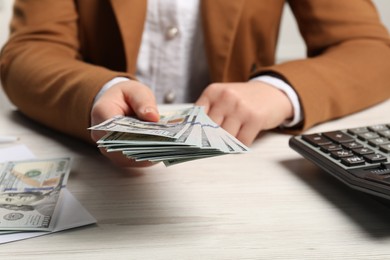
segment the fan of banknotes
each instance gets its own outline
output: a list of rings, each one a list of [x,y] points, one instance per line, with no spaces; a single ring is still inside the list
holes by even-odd
[[[19,161],[13,161],[0,163],[0,235],[17,232],[28,231],[53,231],[60,212],[60,206],[62,194],[61,191],[66,185],[70,170],[71,158],[54,158],[50,159]]]
[[[108,133],[97,142],[98,146],[104,148],[109,152],[121,152],[129,158],[140,161],[162,162],[167,166],[172,165],[192,160],[234,153],[244,153],[250,150],[246,146],[219,126],[208,117],[204,111],[203,107],[197,106],[161,113],[159,122],[145,122],[133,117],[117,116],[89,128],[91,130],[107,131]]]

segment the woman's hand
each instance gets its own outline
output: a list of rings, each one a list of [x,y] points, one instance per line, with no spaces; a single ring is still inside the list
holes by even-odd
[[[293,107],[287,95],[282,91],[274,87],[260,81],[253,81],[242,83],[215,83],[208,86],[197,101],[196,105],[204,106],[207,114],[219,125],[246,145],[250,145],[261,131],[271,129],[280,125],[286,120],[293,117]]]
[[[122,82],[116,84],[109,89],[97,100],[92,109],[91,114],[91,125],[95,125],[100,123],[117,115],[134,116],[142,120],[156,122],[159,120],[159,115],[154,95],[148,87],[136,81],[131,80]],[[136,162],[126,157],[120,152],[106,152],[104,148],[100,148],[101,153],[110,159],[116,165],[124,167],[141,167],[153,165],[151,162]],[[105,135],[105,132],[101,131],[91,131],[91,137],[95,142]]]

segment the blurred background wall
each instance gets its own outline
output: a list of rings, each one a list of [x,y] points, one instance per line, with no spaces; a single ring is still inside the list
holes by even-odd
[[[277,52],[277,58],[278,62],[305,57],[305,47],[303,42],[299,35],[295,21],[289,8],[287,7],[284,13]],[[6,40],[9,32],[8,27],[12,10],[13,0],[0,0],[0,49]],[[390,31],[390,0],[374,0],[375,3],[380,13],[382,21]],[[4,95],[2,88],[0,88],[0,109],[11,106],[11,104]]]

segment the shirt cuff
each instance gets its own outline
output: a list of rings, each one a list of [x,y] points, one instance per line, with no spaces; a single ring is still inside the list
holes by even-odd
[[[293,88],[288,84],[284,81],[276,77],[266,75],[262,75],[262,76],[255,77],[250,80],[253,81],[261,81],[270,85],[282,91],[287,95],[291,102],[293,107],[293,117],[291,120],[287,120],[280,126],[285,127],[293,127],[300,123],[303,119],[302,111],[299,99],[297,94]]]
[[[94,105],[98,99],[110,88],[116,84],[122,82],[130,80],[129,78],[123,77],[116,77],[109,81],[105,84],[103,86],[97,94],[94,99],[94,103],[93,101]]]

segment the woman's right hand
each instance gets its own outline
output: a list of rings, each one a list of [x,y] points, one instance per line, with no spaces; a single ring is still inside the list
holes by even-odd
[[[145,121],[156,122],[159,120],[159,115],[155,98],[153,92],[146,86],[139,82],[132,80],[128,80],[116,84],[107,90],[95,103],[91,111],[91,126],[98,124],[117,115],[131,116],[135,116],[140,119]],[[111,160],[115,164],[122,167],[141,167],[150,166],[154,163],[146,162],[137,162],[124,156],[121,152],[106,152],[104,148],[100,148],[101,153]],[[107,133],[103,131],[91,131],[91,138],[96,142]]]

